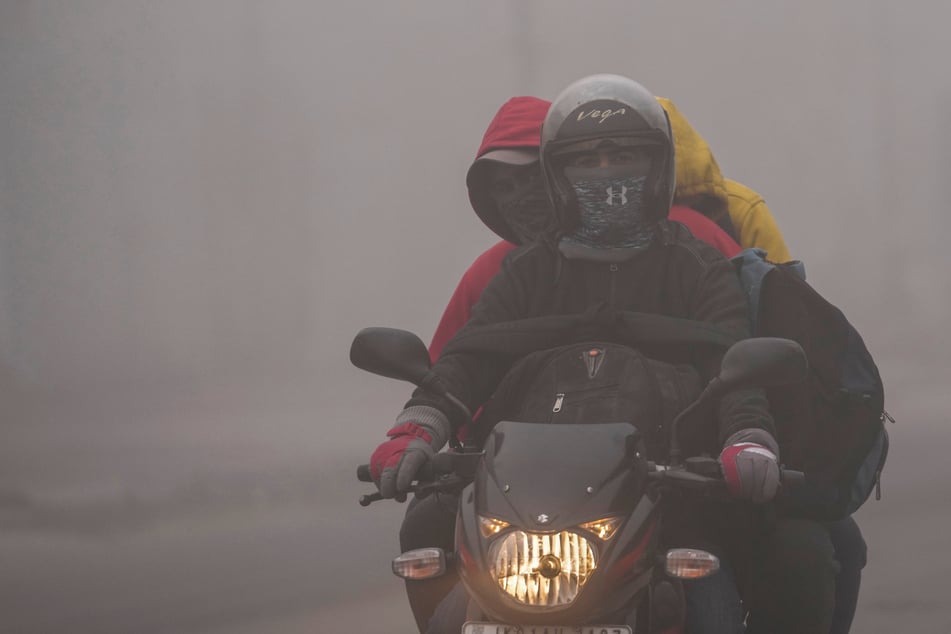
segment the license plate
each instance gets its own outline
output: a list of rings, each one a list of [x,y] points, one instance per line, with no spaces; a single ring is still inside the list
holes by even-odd
[[[541,625],[514,625],[484,622],[468,622],[463,625],[462,634],[632,634],[631,627],[624,625],[583,625],[579,626]]]

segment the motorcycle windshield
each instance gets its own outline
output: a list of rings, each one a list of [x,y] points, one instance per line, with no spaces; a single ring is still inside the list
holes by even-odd
[[[477,481],[477,503],[480,513],[517,524],[531,530],[557,530],[602,517],[630,512],[639,497],[646,480],[646,465],[640,435],[634,425],[628,423],[568,424],[517,423],[503,421],[495,426],[485,446],[485,460]]]

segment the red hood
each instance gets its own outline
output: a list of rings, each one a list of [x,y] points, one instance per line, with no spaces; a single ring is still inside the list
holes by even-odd
[[[518,244],[518,239],[502,219],[494,202],[486,193],[484,180],[485,166],[490,160],[520,165],[537,161],[537,152],[540,145],[541,129],[550,105],[550,101],[528,96],[510,98],[499,110],[488,126],[474,162],[468,172],[466,181],[472,206],[484,224],[503,239]],[[527,157],[523,150],[533,150]],[[523,152],[507,152],[517,149]]]
[[[539,148],[540,142],[541,128],[550,106],[550,102],[536,97],[523,96],[510,98],[499,110],[487,128],[476,158],[481,157],[490,150],[506,148]]]

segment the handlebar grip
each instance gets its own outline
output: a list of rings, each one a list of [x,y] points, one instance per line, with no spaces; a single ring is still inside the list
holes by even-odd
[[[781,481],[783,486],[791,487],[794,488],[802,485],[805,480],[805,474],[801,471],[783,468],[781,471]]]
[[[373,482],[370,470],[370,464],[360,464],[357,469],[357,477],[359,481],[364,482]]]
[[[432,480],[441,475],[452,473],[453,469],[453,464],[451,456],[445,453],[441,453],[435,455],[432,459],[423,464],[418,471],[416,475],[416,479],[421,480]],[[362,482],[373,482],[369,464],[362,464],[357,467],[357,479]]]
[[[453,461],[453,454],[446,452],[435,454],[431,459],[422,465],[416,475],[416,478],[420,481],[429,481],[434,480],[440,476],[453,473],[455,465]]]
[[[383,499],[382,495],[378,493],[374,493],[372,494],[364,495],[359,498],[359,504],[364,507],[368,506],[372,503]]]
[[[452,456],[446,453],[435,454],[432,459],[423,464],[416,475],[416,480],[420,482],[436,480],[438,476],[452,473],[454,469],[454,464]],[[362,464],[357,467],[357,479],[362,482],[373,482],[369,464]],[[375,493],[362,496],[359,501],[361,506],[367,506],[372,503],[384,499],[379,493]],[[405,493],[396,496],[394,499],[399,502],[403,502],[407,499]]]

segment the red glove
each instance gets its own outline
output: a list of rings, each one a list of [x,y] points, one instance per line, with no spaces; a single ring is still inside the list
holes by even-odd
[[[729,445],[722,450],[719,458],[728,490],[734,497],[751,500],[755,503],[767,502],[774,497],[779,487],[780,478],[777,457],[767,446],[753,442],[741,442]]]
[[[397,419],[397,425],[387,432],[388,440],[379,445],[370,458],[370,473],[383,498],[393,498],[408,491],[420,468],[424,464],[444,445],[449,434],[449,423],[447,418],[436,409],[423,406],[416,406],[405,410]]]

